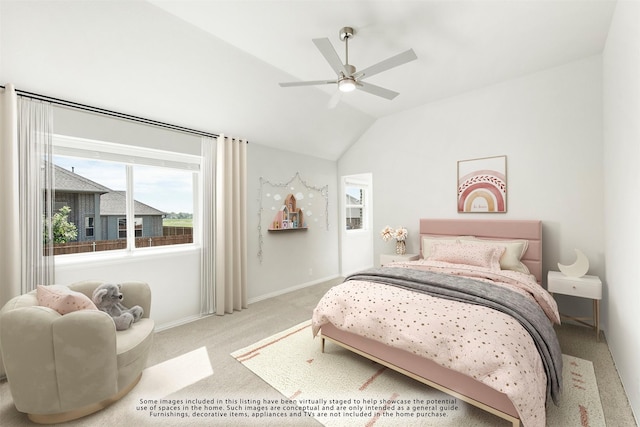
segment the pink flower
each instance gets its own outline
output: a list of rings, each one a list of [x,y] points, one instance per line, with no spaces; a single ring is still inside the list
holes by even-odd
[[[390,226],[385,226],[385,227],[381,232],[380,234],[382,238],[385,242],[389,240],[394,237],[394,230],[389,227]]]
[[[407,237],[408,233],[408,232],[405,227],[401,227],[397,229],[396,229],[394,233],[394,236],[397,241],[405,241]]]
[[[382,239],[386,242],[393,238],[397,241],[405,241],[407,237],[408,233],[405,227],[400,227],[394,230],[388,226],[384,226],[386,227],[380,232]]]

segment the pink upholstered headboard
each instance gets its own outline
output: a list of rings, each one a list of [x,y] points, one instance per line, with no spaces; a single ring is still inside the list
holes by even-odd
[[[420,234],[435,236],[474,236],[487,239],[525,239],[529,241],[528,249],[521,260],[535,277],[538,283],[542,283],[542,223],[538,220],[491,220],[469,219],[432,219],[422,218],[420,222]],[[419,244],[422,246],[422,237]]]

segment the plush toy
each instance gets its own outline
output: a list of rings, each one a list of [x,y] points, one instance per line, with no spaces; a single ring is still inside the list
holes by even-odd
[[[116,330],[120,331],[128,329],[133,323],[138,321],[143,316],[143,309],[137,305],[127,309],[121,302],[123,299],[123,295],[120,291],[121,287],[119,284],[104,283],[95,289],[93,293],[92,300],[98,309],[105,312],[111,316],[115,322]]]

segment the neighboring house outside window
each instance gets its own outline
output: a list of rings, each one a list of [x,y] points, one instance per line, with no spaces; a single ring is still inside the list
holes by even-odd
[[[67,222],[76,228],[77,236],[71,241],[54,243],[54,255],[140,248],[181,244],[190,244],[194,242],[194,214],[199,175],[200,156],[175,154],[108,143],[59,136],[59,147],[54,136],[54,214],[64,208]],[[167,212],[143,202],[139,198],[155,201],[170,209],[176,206],[184,210]],[[127,232],[127,215],[132,217],[133,230],[130,236]],[[124,150],[124,155],[117,150]]]
[[[67,205],[71,210],[68,220],[75,225],[86,224],[86,218],[100,216],[100,196],[111,190],[104,186],[58,166],[54,165],[54,186],[55,190],[54,205],[55,212]],[[95,234],[100,235],[100,230],[99,225],[94,223],[91,236],[87,234],[87,227],[77,227],[78,231],[77,241],[94,240]]]
[[[55,195],[55,207],[56,211],[65,206],[69,206],[71,210],[69,221],[77,225],[83,224],[80,218],[84,217],[84,227],[78,227],[78,236],[77,241],[100,240],[109,240],[126,238],[126,193],[122,191],[112,191],[106,187],[94,182],[75,173],[55,165],[54,169]],[[135,237],[158,237],[163,236],[163,217],[166,213],[138,201],[134,201],[134,211]],[[97,212],[101,220],[95,223],[94,216]]]
[[[100,198],[101,212],[100,216],[103,224],[103,231],[102,240],[107,240],[121,238],[126,238],[126,195],[124,191],[115,191],[104,194]],[[156,237],[163,236],[163,218],[166,213],[138,201],[134,199],[134,209],[135,237]]]

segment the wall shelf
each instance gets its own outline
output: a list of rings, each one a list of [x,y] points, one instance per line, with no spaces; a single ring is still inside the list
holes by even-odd
[[[302,210],[296,207],[296,197],[292,194],[288,194],[284,200],[284,204],[276,214],[267,231],[282,231],[303,230],[308,229],[304,221],[304,215]]]

